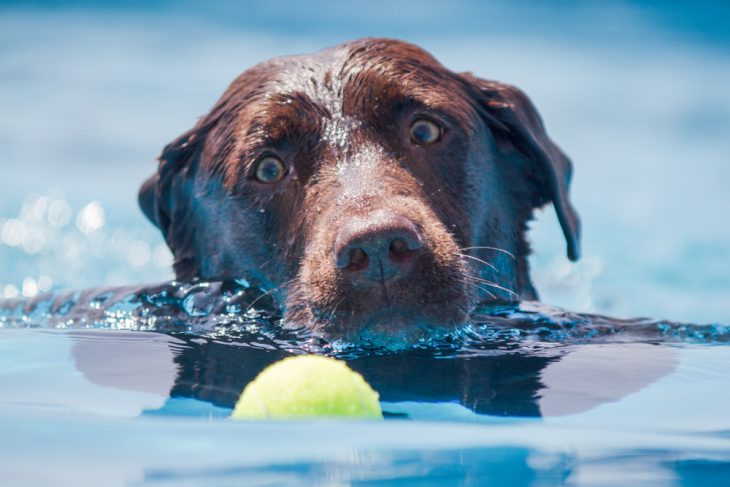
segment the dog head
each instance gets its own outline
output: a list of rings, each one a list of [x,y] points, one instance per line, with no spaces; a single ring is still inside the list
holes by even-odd
[[[269,290],[285,310],[285,322],[326,332],[333,337],[368,337],[410,341],[458,325],[477,302],[503,302],[537,298],[528,276],[526,226],[534,209],[553,202],[568,244],[568,256],[575,261],[579,253],[579,220],[567,196],[572,164],[547,136],[537,111],[520,89],[448,70],[422,49],[404,42],[382,39],[362,39],[309,55],[273,59],[249,69],[234,81],[213,108],[195,127],[167,146],[161,155],[158,172],[143,185],[139,199],[144,212],[160,229],[174,254],[177,278],[245,278]]]

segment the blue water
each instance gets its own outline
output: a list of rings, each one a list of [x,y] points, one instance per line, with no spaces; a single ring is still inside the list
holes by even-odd
[[[165,144],[193,125],[241,70],[271,56],[310,51],[363,35],[387,35],[414,41],[434,53],[446,66],[518,85],[533,98],[552,136],[574,161],[573,200],[584,221],[584,259],[574,265],[565,259],[562,237],[551,208],[539,214],[531,229],[533,278],[544,302],[576,312],[568,313],[534,303],[478,317],[456,337],[396,352],[364,350],[299,334],[280,334],[274,317],[196,308],[202,288],[182,290],[171,319],[151,321],[133,292],[123,295],[112,310],[100,301],[83,316],[47,315],[43,306],[0,314],[0,485],[608,485],[729,485],[730,476],[730,348],[727,344],[730,304],[730,8],[721,2],[495,2],[369,2],[356,8],[339,2],[242,4],[152,1],[130,6],[117,2],[2,2],[0,14],[0,299],[25,300],[99,286],[130,286],[169,281],[170,256],[157,232],[136,208],[136,188],[155,168],[154,159]],[[383,422],[234,423],[226,419],[240,389],[265,365],[287,354],[310,351],[343,357],[379,390],[388,419]],[[577,313],[652,319],[624,321]]]
[[[419,347],[396,353],[328,352],[345,358],[379,391],[385,422],[327,421],[255,423],[233,422],[227,418],[242,387],[266,365],[295,350],[290,340],[278,341],[265,332],[250,330],[235,337],[90,329],[17,329],[4,331],[0,345],[0,407],[3,438],[0,447],[3,485],[100,485],[181,485],[725,485],[730,471],[730,386],[728,345],[708,344],[705,337],[683,338],[645,330],[634,336],[628,331],[588,338],[565,332],[560,340],[532,335],[472,336],[455,346]]]

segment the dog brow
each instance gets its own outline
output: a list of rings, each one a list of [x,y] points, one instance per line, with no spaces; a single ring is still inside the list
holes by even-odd
[[[241,135],[238,147],[238,158],[247,159],[263,147],[268,147],[285,149],[292,144],[301,144],[318,135],[322,130],[319,113],[321,109],[305,95],[298,93],[276,93],[269,94],[257,103],[252,104],[243,112],[240,130]]]

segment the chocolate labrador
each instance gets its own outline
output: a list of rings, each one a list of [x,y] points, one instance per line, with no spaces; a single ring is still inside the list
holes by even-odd
[[[284,310],[284,323],[323,332],[334,337],[390,336],[410,341],[454,329],[478,303],[498,303],[537,298],[528,274],[526,227],[535,209],[552,202],[567,241],[569,259],[579,258],[579,219],[568,197],[572,163],[547,135],[539,115],[527,96],[516,87],[448,70],[423,49],[402,41],[369,38],[353,41],[309,55],[276,58],[252,67],[237,78],[205,117],[162,150],[157,173],[142,186],[138,199],[145,214],[162,232],[174,256],[174,268],[178,279],[221,279],[244,278],[268,290]]]

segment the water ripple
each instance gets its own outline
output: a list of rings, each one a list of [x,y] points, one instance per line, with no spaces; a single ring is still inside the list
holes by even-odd
[[[330,341],[307,330],[282,326],[281,314],[265,291],[242,281],[196,281],[187,282],[174,281],[152,286],[124,287],[48,293],[29,299],[0,300],[0,328],[91,329],[150,331],[191,335],[258,348],[269,347],[295,353],[322,353],[349,357],[393,351],[366,342],[350,343],[339,340]],[[667,342],[730,343],[730,327],[719,324],[698,325],[646,319],[617,319],[599,315],[574,313],[535,302],[523,302],[515,305],[480,308],[471,315],[470,320],[457,330],[438,338],[424,339],[408,347],[415,349],[426,349],[438,357],[447,357],[522,352],[536,353],[566,344],[606,342]]]

